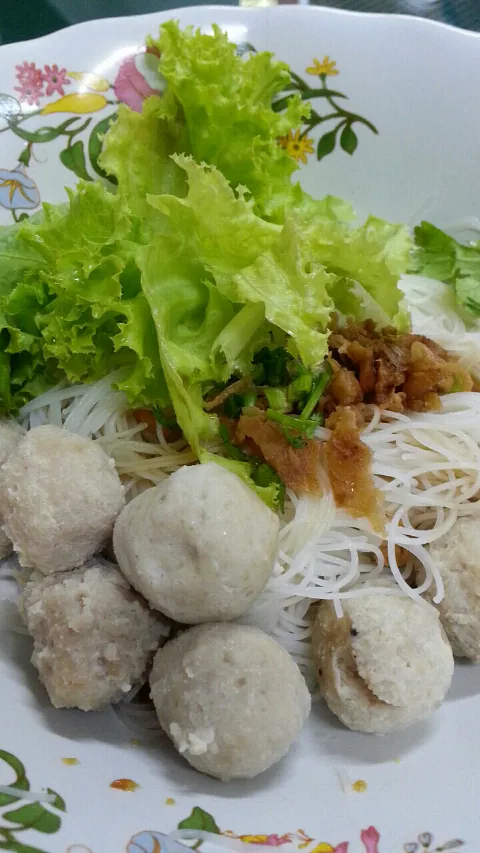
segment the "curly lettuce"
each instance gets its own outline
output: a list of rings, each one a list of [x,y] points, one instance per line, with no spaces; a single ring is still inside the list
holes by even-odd
[[[101,184],[80,183],[75,192],[68,190],[69,204],[58,206],[45,205],[43,214],[21,223],[16,232],[12,251],[4,257],[4,276],[11,275],[10,286],[0,293],[0,361],[1,405],[3,411],[14,411],[30,399],[61,380],[72,382],[92,382],[119,367],[124,367],[124,378],[119,386],[134,404],[164,404],[169,399],[160,364],[155,326],[140,284],[140,273],[134,259],[137,249],[135,226],[119,198],[109,193]]]
[[[197,453],[217,434],[217,419],[204,410],[205,395],[213,388],[251,371],[256,352],[268,346],[286,347],[314,374],[327,351],[329,318],[332,309],[359,318],[377,315],[400,326],[403,320],[397,280],[409,263],[411,244],[405,229],[371,217],[359,227],[349,203],[331,196],[316,201],[291,181],[297,165],[278,144],[278,138],[298,128],[310,108],[297,96],[289,97],[285,112],[272,110],[272,100],[290,84],[289,68],[263,52],[242,59],[217,26],[210,36],[168,21],[149,45],[158,52],[162,94],[150,97],[139,114],[122,104],[104,139],[100,165],[118,184],[114,195],[101,184],[80,183],[64,205],[49,206],[29,220],[0,231],[0,407],[8,413],[57,382],[91,382],[120,367],[124,368],[119,385],[132,405],[164,408],[173,403],[177,420]],[[456,276],[466,302],[475,302],[473,264],[468,274]],[[457,251],[455,264],[465,270],[465,259]]]
[[[283,218],[283,209],[296,197],[290,178],[298,166],[278,144],[278,138],[297,128],[311,109],[297,94],[290,99],[285,113],[274,112],[271,101],[290,83],[290,70],[285,63],[274,61],[271,52],[251,53],[247,59],[240,57],[225,33],[216,25],[208,36],[189,26],[182,31],[176,22],[170,21],[161,26],[159,38],[148,41],[160,53],[159,72],[167,84],[163,114],[170,127],[183,118],[187,129],[189,146],[178,152],[191,154],[196,161],[216,166],[234,188],[240,185],[245,186],[254,198],[257,210],[269,218]]]
[[[289,218],[283,227],[267,222],[255,213],[253,201],[241,186],[235,192],[216,167],[198,164],[184,156],[174,156],[175,162],[187,173],[188,193],[184,199],[170,195],[148,196],[149,204],[164,215],[163,229],[149,245],[138,252],[137,259],[142,271],[142,288],[149,302],[157,330],[162,365],[179,423],[192,446],[198,451],[201,441],[213,437],[216,421],[201,410],[204,384],[226,381],[241,364],[246,372],[253,353],[250,345],[253,337],[259,346],[263,336],[268,341],[267,322],[283,332],[307,365],[320,364],[327,350],[327,327],[332,304],[325,285],[331,276],[322,266],[310,260],[301,233]]]

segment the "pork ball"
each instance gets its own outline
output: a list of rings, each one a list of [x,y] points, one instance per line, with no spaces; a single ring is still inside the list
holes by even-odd
[[[193,627],[179,635],[156,654],[150,680],[152,698],[162,727],[191,765],[200,771],[223,780],[254,777],[282,758],[302,729],[310,710],[310,695],[300,670],[285,649],[257,628],[235,624],[218,623]]]
[[[78,436],[56,426],[41,426],[31,430],[21,439],[3,467],[0,485],[0,512],[3,516],[5,533],[12,541],[22,566],[35,568],[45,574],[74,568],[82,564],[103,546],[112,531],[114,522],[125,503],[124,491],[113,462],[95,441]]]
[[[2,419],[0,422],[0,467],[4,464],[24,434],[24,431],[16,421],[12,420]],[[12,550],[12,542],[3,530],[3,519],[0,514],[0,559],[4,558],[10,554]],[[0,468],[0,480],[2,477],[2,473]]]
[[[230,620],[241,616],[262,591],[273,569],[278,545],[279,520],[277,516],[234,474],[214,462],[181,468],[161,484],[144,492],[129,503],[119,516],[115,525],[113,541],[116,560],[128,580],[156,608],[174,620],[186,624]]]
[[[454,655],[467,658],[480,664],[480,520],[476,518],[460,518],[450,531],[429,547],[430,554],[442,578],[445,590],[443,600],[436,606],[442,623],[452,647]],[[429,590],[426,594],[427,599],[432,597],[435,592]]]
[[[32,660],[54,706],[58,708],[73,707],[86,711],[98,709],[106,704],[119,701],[144,674],[148,663],[155,651],[168,633],[166,622],[161,616],[150,609],[145,601],[132,590],[116,566],[95,558],[80,569],[46,577],[37,573],[27,584],[22,595],[21,608],[28,630],[34,640]]]
[[[429,716],[441,703],[450,686],[453,673],[453,655],[435,610],[429,606],[420,604],[407,597],[389,596],[372,591],[369,595],[342,601],[344,612],[343,618],[337,618],[332,602],[324,602],[318,607],[313,624],[312,650],[321,692],[330,708],[348,728],[365,732],[380,733],[402,729]]]

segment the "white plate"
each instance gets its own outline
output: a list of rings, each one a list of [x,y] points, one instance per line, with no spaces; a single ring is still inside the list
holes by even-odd
[[[168,853],[160,833],[168,833],[193,812],[192,825],[216,826],[258,844],[316,853],[386,853],[464,849],[475,853],[480,835],[476,790],[480,774],[480,669],[458,665],[452,691],[443,708],[431,722],[399,735],[377,738],[345,731],[319,703],[301,740],[282,763],[252,782],[222,784],[193,772],[165,741],[132,743],[133,734],[112,710],[93,714],[52,710],[29,665],[30,641],[0,629],[0,786],[25,771],[33,791],[52,788],[64,799],[68,810],[53,806],[7,805],[0,794],[0,848],[19,853]],[[247,10],[217,7],[174,10],[175,18],[207,28],[215,21],[227,30],[232,40],[276,52],[312,88],[326,86],[348,97],[333,102],[352,113],[348,119],[359,141],[355,153],[351,137],[318,163],[315,152],[317,141],[346,117],[343,113],[306,134],[312,141],[299,174],[303,185],[318,196],[330,192],[352,199],[360,215],[370,213],[412,223],[425,213],[440,226],[478,215],[480,190],[478,159],[480,116],[475,97],[480,85],[480,37],[414,18],[363,15],[306,7]],[[140,52],[144,37],[170,16],[169,12],[139,17],[88,22],[34,41],[0,48],[1,109],[5,115],[0,126],[0,222],[5,223],[35,209],[40,201],[60,201],[79,173],[94,176],[95,127],[114,112],[116,98],[131,100],[133,90],[147,91],[149,57]],[[364,793],[344,793],[341,777],[368,783]],[[111,781],[130,778],[141,786],[133,793],[110,788]],[[311,99],[318,114],[326,114],[324,96]],[[64,764],[63,758],[78,758],[78,764]],[[60,125],[72,135],[55,135]]]

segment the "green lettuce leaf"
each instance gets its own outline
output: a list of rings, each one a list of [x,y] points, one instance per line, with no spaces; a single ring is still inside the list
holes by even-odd
[[[188,183],[188,192],[185,198],[179,198],[173,195],[148,195],[149,205],[169,217],[165,227],[171,235],[175,235],[180,246],[182,241],[189,244],[189,249],[204,265],[220,274],[230,274],[241,270],[253,262],[259,255],[273,244],[281,231],[281,226],[266,221],[254,213],[254,199],[247,197],[245,188],[240,186],[235,193],[228,181],[217,168],[195,162],[193,158],[182,155],[173,155],[172,159],[185,172]]]
[[[43,214],[40,218],[34,217],[21,223],[18,232],[19,239],[31,248],[35,248],[48,263],[52,263],[61,255],[70,250],[81,249],[100,251],[103,245],[111,246],[126,239],[130,234],[131,222],[127,212],[116,197],[105,189],[101,183],[91,183],[80,181],[75,191],[67,188],[68,204],[56,205],[45,203],[43,207]]]
[[[410,262],[412,246],[410,235],[405,227],[392,224],[371,215],[362,226],[356,227],[333,216],[300,216],[303,223],[303,234],[311,253],[311,257],[344,280],[349,291],[350,307],[352,290],[347,281],[357,281],[384,313],[387,322],[403,325],[405,320],[401,304],[403,296],[398,286],[398,280],[408,267]],[[338,289],[342,286],[337,282],[331,292],[338,302],[343,302]]]
[[[300,229],[292,216],[287,218],[281,233],[272,248],[260,255],[254,263],[229,278],[214,272],[215,279],[220,289],[233,300],[263,304],[266,316],[271,323],[288,333],[296,351],[306,366],[315,368],[320,365],[327,351],[328,343],[328,323],[334,306],[326,287],[335,278],[320,264],[311,259]]]
[[[147,202],[147,194],[167,193],[182,196],[186,193],[186,182],[184,172],[169,156],[177,150],[182,150],[189,142],[182,140],[185,126],[183,121],[178,125],[173,122],[168,123],[161,117],[162,101],[158,96],[152,96],[144,102],[142,114],[133,111],[125,105],[119,106],[117,119],[111,126],[105,137],[99,163],[107,174],[116,178],[118,185],[118,194],[134,215],[146,219],[146,225],[154,214]]]
[[[211,356],[218,368],[219,373],[226,381],[232,373],[243,373],[248,372],[254,352],[270,341],[270,332],[265,320],[264,306],[262,304],[248,303],[238,311],[229,323],[221,331],[212,345]]]
[[[157,332],[160,360],[179,424],[198,456],[203,442],[213,439],[218,426],[217,419],[203,410],[202,398],[206,389],[216,383],[227,381],[235,371],[248,373],[254,352],[275,339],[270,333],[273,328],[289,338],[291,345],[307,366],[315,367],[321,363],[327,350],[327,327],[333,304],[326,290],[327,283],[334,277],[322,265],[310,260],[309,248],[293,215],[289,214],[283,227],[266,221],[255,213],[253,201],[240,186],[235,192],[216,167],[201,165],[183,155],[173,155],[174,162],[186,172],[189,190],[185,198],[168,195],[148,195],[149,204],[164,217],[162,232],[136,254],[142,273],[142,288],[150,306]]]
[[[427,222],[422,222],[415,230],[416,251],[412,270],[429,278],[436,279],[452,286],[454,290],[458,307],[468,315],[475,317],[480,316],[480,243],[469,245],[463,245],[433,225]]]
[[[0,227],[0,298],[9,294],[11,290],[25,275],[28,271],[38,269],[43,258],[35,246],[25,244],[19,237],[19,225]]]
[[[299,186],[292,186],[291,176],[298,166],[278,144],[278,138],[299,127],[310,109],[297,94],[290,99],[287,110],[279,114],[272,109],[272,99],[290,83],[289,66],[272,60],[272,55],[266,52],[250,55],[246,61],[237,55],[235,46],[228,41],[228,36],[215,26],[211,36],[189,28],[182,31],[177,22],[170,21],[161,26],[159,40],[149,39],[149,45],[160,53],[159,80],[167,84],[161,96],[153,96],[146,100],[141,115],[120,104],[117,117],[106,134],[99,163],[106,173],[116,178],[119,193],[134,215],[144,218],[143,227],[156,222],[151,210],[149,215],[146,206],[146,194],[169,194],[182,197],[185,193],[185,176],[169,155],[174,153],[192,155],[196,161],[215,165],[235,188],[242,184],[254,198],[256,209],[269,218],[283,221],[284,209],[307,198]]]
[[[0,228],[0,411],[13,412],[35,393],[41,393],[57,382],[57,376],[51,365],[45,365],[37,339],[38,331],[33,318],[38,306],[44,306],[47,301],[46,290],[37,277],[44,263],[41,252],[34,245],[30,245],[19,238],[19,225]]]
[[[215,462],[238,476],[251,490],[255,492],[268,507],[274,511],[276,511],[282,498],[282,488],[278,481],[272,481],[268,486],[261,486],[256,484],[252,478],[252,471],[250,463],[226,458],[202,449],[199,456],[201,463],[211,462]]]
[[[217,419],[203,411],[202,391],[205,383],[215,383],[223,378],[212,357],[212,348],[220,333],[235,314],[233,305],[221,295],[206,275],[206,271],[191,252],[184,233],[172,233],[158,238],[149,247],[138,250],[138,262],[142,270],[143,291],[148,301],[156,330],[160,360],[178,423],[195,452],[200,455],[200,442],[212,439],[217,429]]]
[[[257,208],[270,218],[283,219],[284,208],[303,196],[300,188],[292,187],[291,176],[298,166],[278,144],[278,138],[300,126],[303,117],[309,114],[309,108],[298,95],[291,98],[286,112],[278,113],[272,109],[272,99],[291,82],[288,65],[272,60],[272,54],[265,52],[250,54],[247,60],[237,55],[235,47],[217,25],[213,27],[213,34],[207,35],[190,27],[181,30],[177,22],[169,21],[161,26],[158,40],[150,39],[149,44],[160,52],[159,72],[167,83],[167,91],[162,99],[163,115],[170,125],[177,128],[183,119],[187,128],[180,145],[176,148],[179,153],[192,154],[196,161],[215,165],[233,186],[244,185],[254,197]]]
[[[322,265],[310,260],[310,249],[292,213],[282,227],[267,222],[255,214],[253,200],[246,197],[244,189],[240,186],[235,193],[217,168],[197,164],[185,156],[174,156],[175,161],[187,172],[188,194],[184,199],[168,196],[149,196],[150,203],[167,217],[172,241],[188,243],[187,256],[197,259],[204,270],[213,277],[218,290],[232,303],[258,307],[258,325],[251,324],[250,329],[255,332],[261,326],[262,312],[268,321],[289,335],[305,364],[310,366],[321,362],[327,350],[326,330],[333,304],[325,288],[332,277]]]
[[[159,40],[150,43],[160,51],[159,71],[166,86],[161,96],[150,97],[139,115],[122,105],[105,138],[99,165],[117,181],[117,192],[111,195],[101,184],[81,183],[64,206],[45,205],[43,211],[17,226],[0,231],[0,406],[7,412],[59,381],[90,382],[122,367],[119,385],[133,405],[164,408],[172,403],[179,423],[196,452],[217,433],[217,419],[203,410],[204,393],[235,374],[248,374],[254,354],[264,346],[285,347],[314,371],[326,353],[330,311],[368,313],[367,300],[389,321],[401,324],[401,295],[395,283],[409,260],[410,242],[405,230],[372,217],[361,227],[354,226],[351,205],[332,196],[317,202],[290,181],[297,165],[278,144],[278,138],[299,127],[309,108],[295,95],[283,114],[272,110],[272,101],[291,81],[288,67],[265,52],[242,59],[217,26],[209,36],[169,21],[161,27]],[[474,263],[461,277],[465,304],[476,300]]]
[[[15,411],[24,403],[60,380],[91,382],[120,367],[124,367],[122,382],[118,384],[133,404],[166,404],[169,398],[160,363],[155,326],[140,285],[140,273],[135,262],[137,230],[120,197],[108,193],[101,184],[80,183],[76,192],[69,191],[69,204],[58,206],[45,205],[43,214],[21,223],[16,232],[12,266],[15,270],[8,292],[0,293],[0,405],[3,411]],[[30,264],[19,269],[18,257],[28,258]],[[8,271],[9,255],[5,256],[4,269]]]
[[[327,286],[327,291],[335,306],[335,309],[344,317],[359,321],[363,319],[363,313],[364,313],[362,300],[358,290],[356,282],[346,277],[336,276]]]

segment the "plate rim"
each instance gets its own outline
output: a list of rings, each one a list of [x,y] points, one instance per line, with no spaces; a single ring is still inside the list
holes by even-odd
[[[302,16],[319,15],[333,18],[356,19],[384,25],[405,27],[422,28],[427,32],[435,32],[461,39],[467,39],[480,45],[480,31],[473,31],[444,22],[409,14],[368,12],[313,5],[282,5],[267,7],[246,7],[209,3],[179,7],[140,14],[96,18],[76,23],[37,37],[8,43],[0,45],[0,59],[9,52],[13,52],[20,46],[32,45],[39,47],[41,43],[54,38],[68,37],[75,34],[80,30],[94,30],[108,23],[112,27],[118,25],[123,26],[132,19],[150,21],[170,19],[178,15],[184,18],[190,15],[194,16],[199,12],[212,12],[212,23],[214,19],[213,13],[229,13],[235,15],[268,18],[272,16],[289,17],[293,14]]]
[[[139,19],[138,24],[139,29],[145,25],[146,32],[168,18],[180,18],[184,21],[193,20],[200,15],[213,22],[217,16],[224,16],[226,21],[238,19],[261,23],[267,21],[286,22],[296,15],[299,23],[310,20],[315,21],[315,26],[319,26],[321,21],[338,21],[341,30],[341,21],[356,21],[357,26],[365,22],[370,31],[381,33],[387,25],[393,38],[398,31],[404,39],[412,32],[424,32],[427,38],[438,39],[437,50],[441,50],[443,44],[454,43],[456,51],[466,44],[463,36],[472,37],[470,44],[480,44],[480,33],[460,29],[450,25],[410,15],[379,14],[312,6],[295,6],[261,7],[253,9],[224,5],[205,4],[136,15],[99,18],[74,24],[39,37],[0,46],[0,59],[10,62],[22,50],[32,49],[40,52],[51,49],[51,45],[68,43],[69,39],[79,39],[91,33],[92,40],[108,29],[113,38],[117,38],[116,27],[120,41],[133,19]],[[354,824],[345,807],[345,824],[349,833],[354,831]],[[77,824],[76,802],[72,802],[73,826]],[[203,790],[197,797],[203,804],[206,799]],[[385,823],[385,829],[390,833],[389,824]],[[374,819],[377,824],[381,816]],[[375,799],[375,813],[378,807]],[[453,34],[450,41],[449,33]]]

